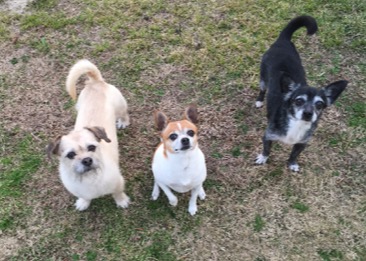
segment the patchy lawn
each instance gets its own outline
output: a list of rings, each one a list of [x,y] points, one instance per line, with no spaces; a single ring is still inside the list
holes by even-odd
[[[259,1],[230,0],[226,1],[52,0],[34,0],[21,12],[8,11],[8,1],[0,0],[0,195],[0,260],[287,260],[366,260],[366,40],[366,2],[361,0]],[[77,212],[73,205],[76,199],[63,188],[57,173],[57,160],[47,160],[44,150],[49,140],[72,129],[75,117],[73,104],[63,88],[69,68],[80,58],[90,59],[99,67],[105,79],[119,88],[129,103],[132,125],[119,133],[120,149],[120,164],[132,202],[127,210],[118,209],[111,197],[96,198],[86,212]],[[302,29],[295,34],[294,41],[300,53],[311,85],[322,87],[333,80],[346,79],[351,83],[335,105],[326,111],[313,138],[299,159],[301,173],[292,173],[284,166],[291,149],[283,144],[276,144],[268,164],[256,167],[253,160],[261,150],[261,137],[266,126],[265,109],[255,109],[254,104],[258,89],[260,58],[289,20],[300,14],[313,15],[319,24],[319,33],[309,38]],[[192,218],[187,211],[189,195],[179,195],[178,207],[171,207],[164,195],[155,202],[150,200],[153,182],[150,166],[152,155],[159,139],[152,120],[152,110],[159,108],[172,118],[180,118],[187,103],[197,103],[200,115],[200,145],[207,158],[208,178],[204,185],[208,199],[199,202],[199,212]]]

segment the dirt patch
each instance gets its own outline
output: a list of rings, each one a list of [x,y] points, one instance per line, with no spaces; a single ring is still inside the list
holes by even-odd
[[[13,12],[16,13],[20,14],[25,12],[25,10],[28,4],[32,2],[32,0],[6,0],[2,2],[0,2],[0,10]]]

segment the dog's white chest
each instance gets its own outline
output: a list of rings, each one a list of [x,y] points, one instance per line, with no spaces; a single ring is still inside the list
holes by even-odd
[[[203,183],[206,177],[206,170],[205,159],[202,151],[198,148],[192,151],[188,152],[183,155],[174,155],[170,154],[165,157],[163,151],[163,146],[160,146],[156,152],[154,156],[152,167],[153,172],[155,179],[158,183],[162,183],[168,186],[172,189],[178,192],[182,193],[187,192],[200,185]]]
[[[306,121],[290,119],[289,123],[289,127],[286,136],[281,136],[279,140],[287,144],[294,144],[299,143],[303,141],[306,134],[310,129],[311,127],[311,122],[306,122]]]

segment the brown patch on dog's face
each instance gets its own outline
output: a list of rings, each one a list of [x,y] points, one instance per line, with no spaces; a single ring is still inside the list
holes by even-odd
[[[177,153],[186,151],[191,150],[195,148],[197,144],[197,128],[194,124],[187,120],[180,121],[170,122],[161,134],[162,141],[164,144],[164,148],[171,153]]]

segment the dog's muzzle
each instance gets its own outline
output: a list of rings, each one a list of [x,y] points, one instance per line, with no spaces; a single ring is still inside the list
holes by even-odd
[[[189,139],[187,138],[182,138],[181,141],[182,146],[180,150],[185,151],[183,150],[187,150],[191,148]]]
[[[306,121],[311,121],[313,116],[313,112],[309,112],[305,111],[303,113],[303,120]]]
[[[92,170],[96,167],[94,166],[93,165],[93,159],[89,157],[87,157],[81,160],[81,165],[78,166],[81,166],[77,169],[77,173],[78,172],[81,174],[88,172],[91,170]]]

